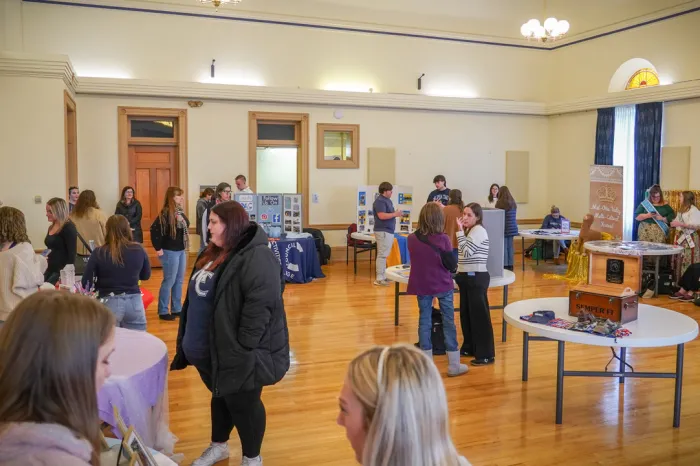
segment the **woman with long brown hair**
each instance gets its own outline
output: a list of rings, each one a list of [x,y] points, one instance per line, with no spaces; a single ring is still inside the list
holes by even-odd
[[[44,282],[44,272],[47,267],[47,262],[44,257],[35,253],[27,235],[25,217],[21,210],[8,206],[1,206],[0,211],[0,272],[0,323],[7,319],[10,313],[19,302],[31,294],[35,293]]]
[[[110,374],[109,358],[114,349],[114,318],[107,308],[94,299],[59,291],[42,291],[22,300],[0,331],[0,464],[10,466],[34,464],[50,464],[54,466],[98,466],[100,450],[100,423],[97,405],[97,393]]]
[[[517,206],[516,202],[507,186],[502,186],[499,191],[498,200],[495,207],[505,211],[504,242],[504,268],[513,272],[514,264],[514,251],[513,238],[519,234],[517,223]]]
[[[130,186],[125,186],[122,190],[121,198],[116,207],[115,212],[116,215],[123,215],[129,222],[134,242],[143,243],[143,232],[141,224],[142,216],[142,206],[135,195],[135,189]]]
[[[676,229],[675,244],[684,247],[683,253],[673,256],[676,283],[680,283],[681,278],[690,265],[700,262],[700,236],[697,231],[700,230],[700,211],[696,206],[696,198],[694,193],[690,191],[684,191],[682,194],[682,204],[675,220],[670,223],[670,226]],[[677,292],[671,297],[678,299],[684,297]]]
[[[44,281],[55,285],[60,277],[60,271],[64,269],[67,265],[75,264],[77,240],[77,231],[75,225],[69,218],[69,210],[68,203],[64,200],[60,198],[51,198],[46,205],[46,216],[50,224],[47,234],[44,241],[47,248],[44,253],[47,258],[48,266],[44,274]]]
[[[464,203],[462,199],[462,192],[458,189],[450,189],[448,204],[443,208],[444,222],[444,231],[450,239],[455,259],[456,262],[458,258],[458,246],[456,233],[458,229],[456,219],[461,217],[464,207]]]
[[[424,205],[420,212],[417,232],[408,236],[407,243],[412,265],[406,294],[416,295],[419,309],[419,324],[418,328],[419,346],[428,356],[432,357],[432,304],[434,299],[438,300],[443,325],[445,346],[448,359],[448,376],[456,376],[466,373],[469,367],[461,364],[454,317],[454,300],[453,295],[454,285],[450,271],[443,264],[440,252],[450,252],[452,248],[450,240],[444,232],[445,226],[445,219],[442,206],[432,202]],[[450,192],[451,199],[455,189]]]
[[[140,244],[133,241],[131,228],[127,219],[121,215],[113,215],[107,221],[106,228],[107,232],[105,244],[94,251],[89,260],[82,278],[82,286],[87,289],[94,287],[98,294],[99,299],[115,314],[117,326],[128,329],[145,331],[147,322],[139,284],[139,280],[149,280],[151,273],[150,263],[146,252]]]
[[[490,248],[488,234],[483,225],[483,211],[480,205],[476,203],[471,203],[464,207],[463,216],[458,221],[459,260],[458,271],[455,280],[459,286],[460,296],[460,320],[464,341],[460,353],[465,356],[474,356],[471,364],[477,366],[492,364],[495,360],[495,349],[493,331],[487,292],[490,282],[490,277],[487,267],[487,262]]]
[[[179,317],[182,307],[182,288],[186,264],[186,252],[188,248],[188,236],[189,221],[184,212],[184,191],[177,187],[169,187],[166,193],[163,207],[150,228],[152,244],[160,260],[163,271],[163,280],[159,291],[158,306],[158,315],[161,320],[171,321]]]
[[[212,392],[211,409],[212,428],[211,443],[192,466],[208,466],[229,457],[228,439],[235,426],[240,440],[243,454],[242,465],[262,465],[260,453],[266,424],[266,412],[261,397],[263,387],[280,382],[290,365],[288,331],[282,296],[283,278],[280,264],[268,246],[268,239],[263,229],[249,219],[245,209],[237,202],[229,201],[218,204],[211,209],[209,223],[210,240],[207,247],[197,260],[190,279],[176,343],[176,353],[170,370],[180,370],[191,364],[197,369],[206,387]]]
[[[106,215],[100,208],[97,202],[95,194],[92,190],[86,190],[81,192],[75,207],[70,215],[71,221],[75,224],[78,234],[87,243],[93,242],[95,247],[103,246],[105,239],[105,227],[107,219]],[[77,245],[77,254],[85,256],[89,256],[92,252],[87,249],[80,238],[78,238]]]

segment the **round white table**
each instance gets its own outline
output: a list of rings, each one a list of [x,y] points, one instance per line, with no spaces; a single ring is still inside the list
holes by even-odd
[[[638,304],[638,320],[622,325],[633,333],[629,336],[617,339],[527,322],[519,318],[539,310],[552,310],[556,317],[575,322],[577,317],[568,316],[569,298],[541,298],[521,301],[508,305],[504,312],[504,317],[507,322],[524,331],[522,381],[528,381],[528,362],[529,340],[556,340],[558,344],[556,408],[556,424],[562,424],[563,398],[563,381],[565,376],[588,377],[614,377],[619,379],[622,384],[627,377],[646,378],[675,378],[675,393],[673,426],[678,427],[680,423],[684,344],[698,337],[698,324],[694,319],[679,313],[650,305]],[[618,372],[569,371],[564,369],[564,356],[565,342],[604,347],[620,348],[620,365]],[[645,348],[671,346],[677,346],[676,373],[640,372],[625,372],[626,348]],[[530,333],[538,335],[534,338]]]
[[[411,268],[410,265],[399,265],[387,268],[386,273],[387,279],[395,282],[395,326],[399,326],[399,297],[408,294],[400,291],[400,284],[407,284],[408,282]],[[504,269],[502,277],[491,278],[489,288],[503,287],[503,304],[496,306],[490,306],[490,310],[497,310],[504,309],[508,304],[508,286],[516,281],[514,272]],[[506,343],[507,335],[507,328],[505,318],[502,327],[502,341]],[[455,283],[455,288],[458,286]]]
[[[569,233],[562,233],[561,230],[553,229],[532,229],[528,230],[524,230],[518,231],[522,241],[522,270],[525,271],[525,239],[560,241],[562,240],[567,241],[572,241],[578,238],[581,230],[571,229]],[[537,265],[539,265],[539,255],[537,261]]]
[[[655,277],[654,294],[655,298],[658,294],[658,289],[660,262],[661,256],[670,256],[682,253],[684,248],[680,246],[668,244],[639,241],[591,241],[584,243],[584,248],[589,251],[606,254],[610,254],[634,256],[650,256],[654,258],[655,265],[654,269],[644,270],[642,272],[653,272]]]

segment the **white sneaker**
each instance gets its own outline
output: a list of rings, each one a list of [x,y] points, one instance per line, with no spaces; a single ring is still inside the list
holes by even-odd
[[[211,443],[209,447],[205,450],[201,456],[192,463],[192,466],[211,466],[220,461],[229,458],[229,448],[227,443]]]
[[[263,464],[262,457],[260,456],[255,457],[257,458],[250,458],[243,456],[241,462],[241,466],[262,466]]]
[[[386,287],[390,286],[390,283],[386,280],[376,280],[372,283],[377,286],[382,286]]]

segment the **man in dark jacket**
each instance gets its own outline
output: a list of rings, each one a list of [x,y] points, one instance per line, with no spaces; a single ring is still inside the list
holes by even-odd
[[[207,210],[211,207],[213,197],[215,193],[212,188],[205,188],[200,198],[197,203],[196,208],[196,234],[200,236],[200,252],[204,249],[206,245],[202,227],[202,219]]]

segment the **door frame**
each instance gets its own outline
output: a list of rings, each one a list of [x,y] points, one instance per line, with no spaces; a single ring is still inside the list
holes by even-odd
[[[252,111],[249,114],[249,133],[248,174],[249,184],[252,190],[256,193],[258,135],[257,128],[258,122],[263,122],[267,121],[274,122],[296,123],[300,126],[296,139],[298,144],[297,171],[297,186],[301,186],[302,202],[304,210],[303,221],[303,227],[308,227],[309,223],[309,114],[305,113],[256,112]]]
[[[67,193],[70,186],[79,186],[78,181],[77,126],[77,106],[73,97],[67,90],[64,90],[64,124],[66,176],[66,188],[65,192]],[[70,122],[71,118],[73,121],[71,126]],[[71,138],[73,143],[69,145]]]
[[[187,116],[187,109],[132,107],[118,106],[118,167],[119,177],[118,196],[121,196],[121,189],[129,184],[129,145],[161,145],[176,146],[177,185],[184,191],[184,209],[187,215],[189,205],[188,200],[188,187]],[[135,116],[140,117],[163,118],[177,118],[177,124],[175,140],[155,141],[143,139],[131,140],[129,132],[129,118]]]

